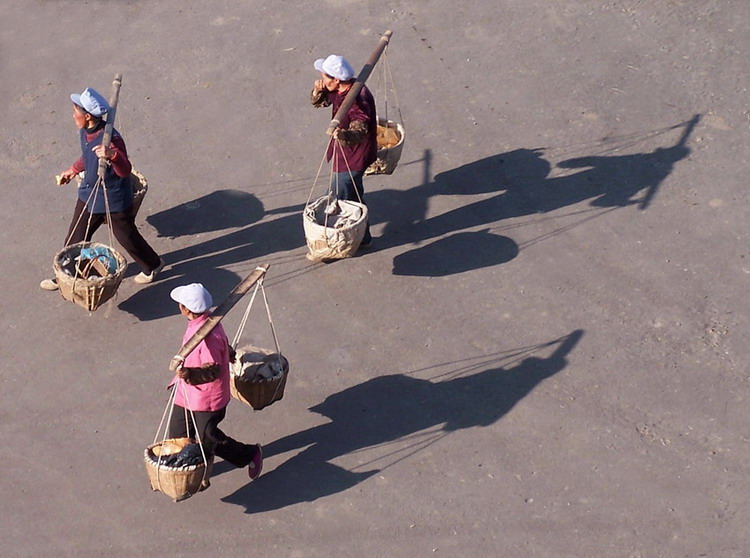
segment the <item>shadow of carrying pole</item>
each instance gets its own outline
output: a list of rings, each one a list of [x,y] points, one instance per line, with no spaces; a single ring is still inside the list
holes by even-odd
[[[686,146],[687,140],[701,118],[701,114],[696,114],[689,120],[677,126],[685,126],[683,133],[678,141],[673,148],[684,149]],[[647,209],[656,193],[658,189],[659,184],[652,184],[644,195],[643,199],[639,205],[639,209],[643,210]]]

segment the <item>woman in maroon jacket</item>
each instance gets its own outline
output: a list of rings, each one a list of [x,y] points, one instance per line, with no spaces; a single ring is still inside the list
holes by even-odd
[[[365,171],[377,158],[377,122],[375,102],[372,93],[363,85],[349,111],[341,119],[339,127],[335,131],[333,137],[339,143],[335,150],[332,142],[328,147],[327,160],[333,159],[333,174],[331,189],[338,198],[343,200],[360,201],[364,204],[363,176]],[[315,108],[332,106],[332,115],[335,115],[355,81],[354,71],[346,59],[338,55],[331,55],[326,58],[316,60],[313,67],[320,72],[321,79],[315,81],[310,100]],[[371,245],[372,239],[368,224],[360,247],[366,248]]]

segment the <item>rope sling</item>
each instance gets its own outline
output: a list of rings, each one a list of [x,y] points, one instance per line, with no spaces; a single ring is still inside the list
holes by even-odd
[[[324,195],[311,202],[328,150],[327,146],[303,211],[303,222],[307,247],[309,252],[308,259],[315,261],[346,258],[355,254],[364,236],[368,218],[368,210],[363,202],[358,189],[354,188],[358,201],[344,200],[338,199],[339,187],[338,174],[334,173],[332,163],[327,191]],[[344,151],[339,142],[331,136],[327,145],[333,145],[332,162],[338,154],[345,163],[350,180],[354,183],[353,175]]]
[[[256,284],[237,331],[231,344],[232,349],[236,351],[235,361],[231,364],[230,391],[232,396],[258,411],[275,402],[282,399],[289,370],[289,364],[287,360],[282,354],[273,321],[264,285],[264,278],[261,278]],[[238,344],[242,336],[258,291],[262,294],[266,313],[276,353],[267,350],[249,345],[238,349]],[[273,374],[265,377],[258,372],[269,369]],[[276,369],[272,368],[271,363],[276,364]]]
[[[383,95],[384,117],[378,116],[378,148],[377,159],[365,171],[365,175],[378,174],[392,174],[396,168],[402,154],[405,136],[404,121],[397,95],[395,85],[392,74],[388,54],[388,46],[385,47],[380,65],[380,70],[375,88],[376,99],[380,98],[381,82]],[[396,110],[398,114],[398,122],[389,119],[389,107],[388,94],[389,90],[393,94]]]
[[[144,460],[153,491],[159,491],[169,496],[176,502],[184,500],[198,492],[210,476],[213,457],[207,455],[192,408],[184,379],[178,378],[173,385],[163,414],[152,444],[147,447],[144,453]],[[170,425],[173,415],[176,393],[180,388],[187,404],[185,408],[185,424],[190,435],[189,418],[192,422],[195,443],[191,437],[179,438],[168,438]],[[193,443],[199,446],[202,462],[195,464],[173,466],[163,463],[165,457],[180,452]],[[160,432],[164,432],[159,442]]]

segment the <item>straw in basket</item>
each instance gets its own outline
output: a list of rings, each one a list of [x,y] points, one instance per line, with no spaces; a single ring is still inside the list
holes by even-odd
[[[365,171],[365,175],[378,174],[387,174],[389,175],[393,173],[401,157],[404,144],[405,132],[403,126],[399,123],[378,116],[377,135],[378,149],[377,154],[377,158]]]

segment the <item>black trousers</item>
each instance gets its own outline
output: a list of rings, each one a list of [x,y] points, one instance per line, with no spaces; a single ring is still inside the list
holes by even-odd
[[[110,220],[115,238],[141,268],[143,272],[148,274],[158,266],[160,262],[159,256],[146,241],[139,232],[135,224],[135,218],[131,207],[127,211],[109,214]],[[84,203],[79,199],[76,204],[73,217],[69,228],[67,245],[83,241],[90,241],[94,233],[106,220],[107,214],[90,214]]]
[[[225,418],[227,408],[217,411],[193,411],[201,441],[207,453],[217,455],[226,461],[239,468],[249,465],[258,449],[258,445],[250,445],[239,442],[226,435],[223,431],[218,428],[218,424]],[[174,405],[169,424],[168,437],[172,438],[183,437],[195,437],[195,431],[190,412],[178,405]]]

